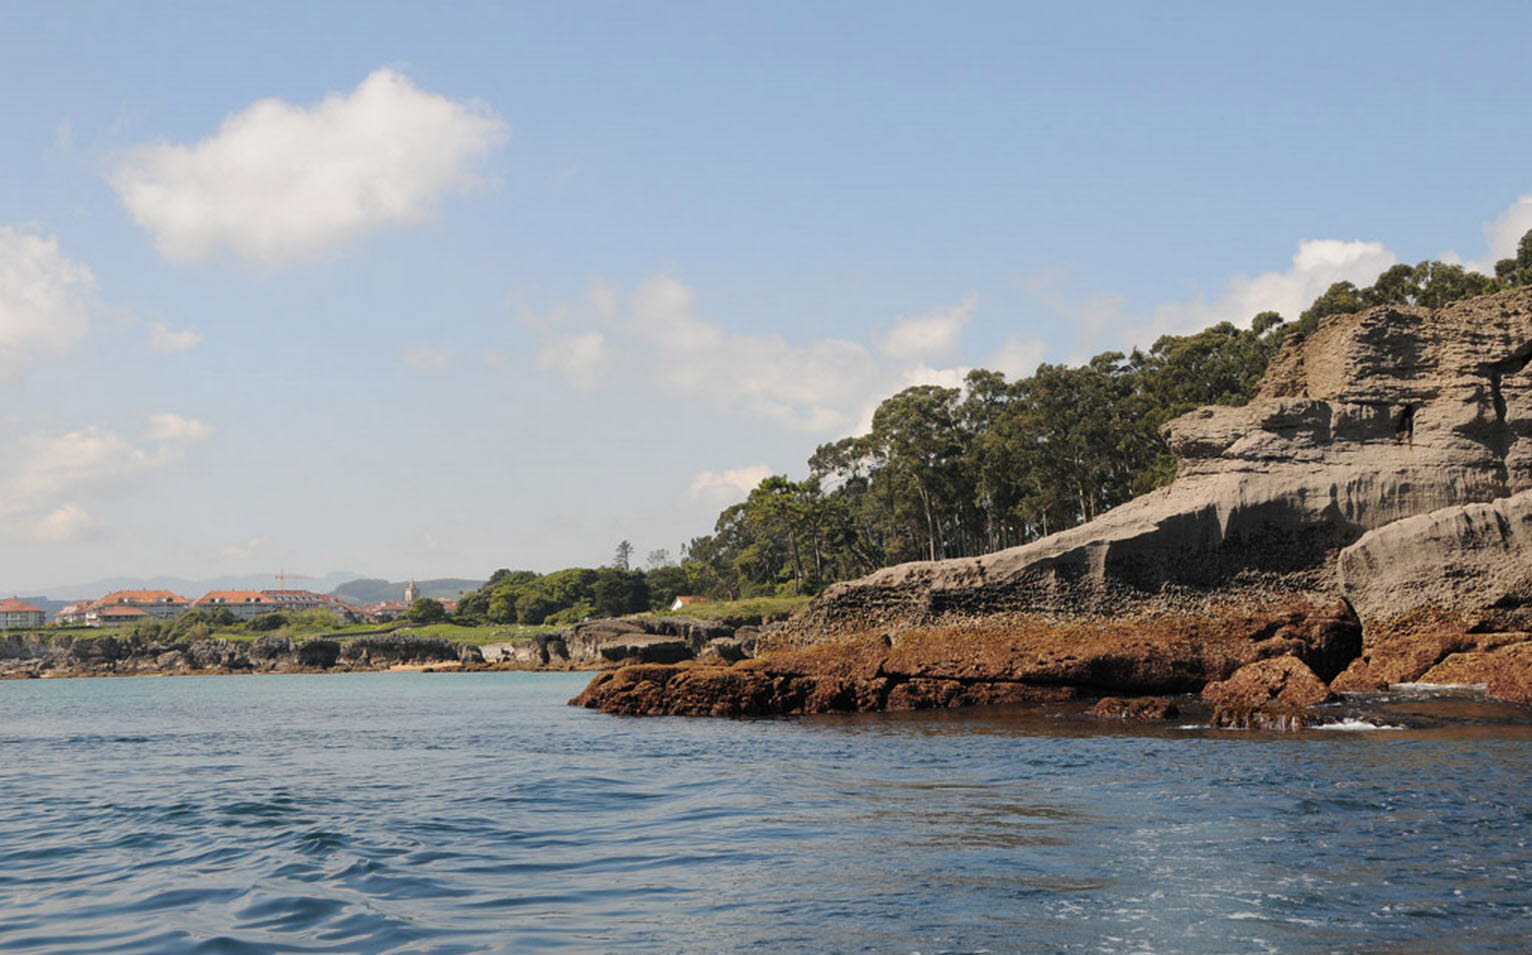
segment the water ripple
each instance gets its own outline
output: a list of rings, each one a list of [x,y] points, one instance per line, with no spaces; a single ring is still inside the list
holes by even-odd
[[[1400,724],[1469,713],[1475,730],[1244,736],[1201,730],[1105,730],[1024,710],[763,721],[616,720],[562,706],[585,678],[564,674],[378,675],[228,679],[27,681],[0,689],[0,950],[28,952],[488,952],[563,948],[575,951],[878,951],[1317,950],[1518,950],[1532,927],[1528,733],[1514,726],[1486,729],[1484,708],[1409,699]]]

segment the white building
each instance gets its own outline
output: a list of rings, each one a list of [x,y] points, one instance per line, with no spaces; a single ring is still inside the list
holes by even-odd
[[[44,611],[17,598],[0,600],[0,628],[42,627],[46,616]]]

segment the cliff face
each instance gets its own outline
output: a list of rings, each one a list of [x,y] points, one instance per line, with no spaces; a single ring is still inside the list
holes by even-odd
[[[1435,309],[1385,307],[1328,319],[1315,333],[1286,347],[1272,364],[1255,400],[1244,407],[1205,407],[1169,423],[1164,433],[1180,464],[1177,481],[1078,527],[1023,546],[976,558],[906,564],[829,588],[793,626],[802,640],[874,626],[925,624],[956,618],[1014,612],[1063,616],[1149,611],[1200,613],[1304,596],[1347,595],[1364,617],[1395,612],[1400,589],[1416,592],[1403,576],[1391,587],[1390,574],[1428,578],[1433,554],[1485,554],[1484,541],[1515,550],[1532,537],[1532,514],[1513,520],[1505,514],[1532,511],[1519,495],[1532,488],[1532,376],[1523,371],[1532,355],[1532,290],[1522,289]],[[1467,608],[1515,591],[1521,581],[1475,579],[1427,591],[1417,602]],[[1454,509],[1498,501],[1497,517]],[[1427,526],[1409,520],[1435,513]]]
[[[1435,309],[1386,307],[1327,319],[1316,332],[1283,348],[1248,406],[1201,408],[1166,425],[1165,437],[1180,461],[1177,481],[1078,527],[1026,545],[976,558],[905,564],[829,588],[769,643],[761,657],[730,667],[635,667],[599,677],[574,703],[611,712],[731,715],[951,706],[1110,694],[1201,692],[1217,725],[1294,728],[1310,718],[1302,710],[1341,691],[1373,690],[1411,681],[1482,683],[1503,699],[1532,705],[1532,700],[1532,419],[1532,289],[1522,289]],[[1117,701],[1110,713],[1162,710]]]

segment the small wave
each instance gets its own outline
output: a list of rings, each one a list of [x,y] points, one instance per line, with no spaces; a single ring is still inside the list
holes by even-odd
[[[1357,718],[1347,718],[1336,722],[1318,725],[1311,727],[1312,729],[1344,732],[1363,732],[1385,730],[1404,730],[1403,726],[1388,724],[1380,724]]]
[[[1487,684],[1480,683],[1470,684],[1407,682],[1388,685],[1390,690],[1408,692],[1458,692],[1467,691],[1482,692],[1487,689]]]

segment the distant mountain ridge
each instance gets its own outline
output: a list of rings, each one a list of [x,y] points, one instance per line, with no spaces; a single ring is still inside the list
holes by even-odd
[[[29,593],[44,595],[50,600],[68,602],[97,598],[118,590],[163,589],[194,599],[211,590],[261,590],[278,588],[275,573],[252,573],[200,579],[192,579],[170,576],[136,577],[114,577],[79,583],[27,588]],[[334,571],[319,577],[287,576],[287,588],[304,589],[322,593],[360,576],[354,571]]]
[[[332,595],[361,606],[387,601],[400,601],[404,599],[407,581],[392,582],[383,579],[363,578],[349,581],[330,591]],[[417,579],[416,584],[420,596],[438,599],[455,599],[482,586],[483,580],[453,578]]]

